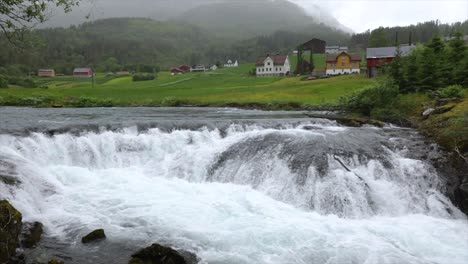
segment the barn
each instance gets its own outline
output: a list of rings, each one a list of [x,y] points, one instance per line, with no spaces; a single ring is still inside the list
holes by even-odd
[[[367,72],[369,78],[373,78],[377,77],[378,73],[378,69],[382,67],[391,63],[396,56],[397,52],[397,47],[380,47],[378,48],[367,48],[366,56],[367,64]],[[408,56],[415,47],[414,45],[411,46],[407,45],[400,46],[401,56]]]
[[[302,45],[304,51],[310,51],[315,54],[323,54],[325,53],[325,49],[326,43],[324,40],[320,40],[320,39],[315,38],[308,41],[303,44]]]
[[[55,71],[54,69],[39,69],[38,72],[38,76],[41,77],[54,77],[56,76]]]
[[[90,68],[75,68],[73,72],[73,77],[80,78],[90,78],[94,76],[94,71]]]

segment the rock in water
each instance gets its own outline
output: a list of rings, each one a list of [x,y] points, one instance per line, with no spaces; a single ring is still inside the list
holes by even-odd
[[[101,240],[106,239],[106,237],[105,233],[103,229],[98,229],[90,233],[84,237],[82,239],[82,243],[87,243],[96,242]]]
[[[49,261],[48,260],[48,264],[64,264],[64,262],[59,260],[53,259]]]
[[[166,247],[156,243],[148,247],[143,249],[139,251],[132,255],[132,259],[130,260],[129,264],[193,264],[197,263],[197,257],[193,253],[187,252],[179,252],[169,247]]]
[[[8,201],[2,200],[0,203],[0,263],[7,263],[10,258],[16,254],[16,250],[19,246],[19,236],[21,232],[22,222],[22,217],[21,213],[14,208]]]
[[[24,234],[24,239],[23,237],[22,243],[25,248],[35,248],[40,241],[43,233],[43,224],[39,222],[35,222],[31,224],[26,224],[26,230]]]

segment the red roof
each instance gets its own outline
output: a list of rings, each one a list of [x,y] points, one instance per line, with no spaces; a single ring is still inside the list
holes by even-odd
[[[360,55],[351,55],[351,61],[361,61],[362,60],[362,56]]]
[[[173,73],[184,73],[185,71],[179,68],[172,68],[171,71]]]
[[[258,57],[256,63],[257,66],[261,66],[264,65],[264,61],[269,57],[273,60],[275,66],[276,65],[284,65],[288,56],[286,55],[276,55],[270,56],[272,55],[268,55],[263,57]]]

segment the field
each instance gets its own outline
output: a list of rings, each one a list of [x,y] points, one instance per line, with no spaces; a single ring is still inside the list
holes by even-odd
[[[351,93],[365,87],[373,82],[362,75],[345,76],[311,81],[305,81],[298,77],[284,78],[275,77],[267,78],[258,78],[247,75],[248,71],[252,69],[255,65],[243,65],[237,68],[221,69],[216,71],[203,73],[194,73],[172,76],[167,72],[160,72],[156,80],[152,81],[133,82],[131,77],[115,77],[98,74],[95,79],[94,88],[90,79],[84,79],[78,80],[71,77],[59,77],[51,79],[36,79],[40,84],[49,86],[46,88],[27,88],[11,87],[7,89],[0,89],[0,105],[61,106],[161,106],[184,105],[217,106],[282,105],[292,104],[298,106],[312,106],[331,105],[336,103],[340,97]]]

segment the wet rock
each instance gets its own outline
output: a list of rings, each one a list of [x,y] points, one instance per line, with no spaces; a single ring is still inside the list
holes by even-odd
[[[143,249],[139,251],[132,255],[132,258],[129,262],[129,264],[194,264],[198,262],[198,258],[195,254],[188,252],[177,251],[169,247],[166,247],[156,243],[148,247]]]
[[[430,108],[426,109],[422,114],[423,119],[424,118],[428,118],[435,110],[434,108]]]
[[[1,200],[0,203],[0,263],[6,263],[9,259],[15,255],[16,250],[19,246],[19,236],[21,232],[22,226],[22,217],[21,213],[14,208],[9,202],[5,200]]]
[[[9,264],[26,264],[26,258],[24,254],[20,254],[17,256],[11,257],[8,263]]]
[[[64,264],[64,261],[59,260],[55,259],[51,259],[53,260],[48,261],[48,264]]]
[[[16,178],[12,176],[4,175],[0,175],[0,182],[1,182],[7,185],[19,185],[21,182]]]
[[[82,243],[87,244],[85,243],[97,242],[101,240],[106,239],[106,237],[105,233],[103,229],[98,229],[96,230],[95,230],[84,237],[82,239]]]
[[[22,243],[23,247],[28,248],[28,249],[36,247],[39,242],[40,242],[43,232],[43,224],[39,222],[33,222],[35,223],[30,223],[25,225],[25,231],[23,235],[23,238]]]

